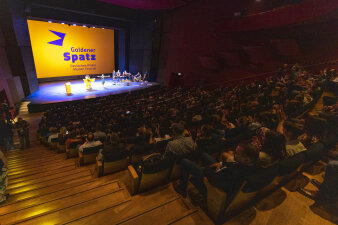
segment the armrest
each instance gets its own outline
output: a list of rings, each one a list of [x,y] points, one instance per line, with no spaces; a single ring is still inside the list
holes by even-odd
[[[210,184],[206,177],[205,179],[204,177],[204,181],[207,191],[207,205],[208,213],[213,220],[217,222],[220,217],[220,216],[224,211],[227,198],[227,193],[222,190]]]
[[[97,173],[98,177],[104,176],[103,175],[103,165],[102,161],[98,160],[96,160],[97,171],[98,175]]]
[[[136,194],[139,184],[139,177],[136,171],[133,166],[129,165],[128,167],[128,171],[130,179],[130,183],[131,193],[132,195]]]

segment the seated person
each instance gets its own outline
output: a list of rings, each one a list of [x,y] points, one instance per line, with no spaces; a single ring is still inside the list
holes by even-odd
[[[301,133],[301,128],[294,123],[290,121],[285,121],[283,124],[283,133],[286,139],[286,146],[285,144],[286,150],[286,157],[290,157],[300,152],[307,150],[303,144],[297,139],[298,137]]]
[[[86,142],[79,147],[79,152],[83,152],[83,149],[86,148],[95,147],[103,144],[102,143],[101,141],[96,141],[94,140],[94,136],[92,132],[89,132],[87,135]]]
[[[189,176],[192,175],[190,180],[204,198],[206,198],[207,191],[203,181],[203,177],[206,177],[211,184],[222,189],[228,193],[231,193],[239,188],[244,179],[254,173],[257,167],[256,164],[258,159],[259,153],[258,149],[253,144],[241,142],[237,147],[233,155],[229,157],[225,162],[216,162],[211,156],[206,153],[202,153],[202,161],[208,167],[202,168],[195,163],[187,159],[183,159],[181,162],[181,175],[179,183],[174,183],[174,188],[177,192],[185,197],[186,195],[186,190],[188,183]]]
[[[173,158],[173,159],[180,156],[191,154],[196,150],[196,145],[193,140],[190,136],[188,137],[183,136],[184,130],[185,130],[183,125],[179,123],[174,123],[172,126],[173,137],[172,141],[168,142],[166,149],[164,153],[163,158],[168,158],[166,157]]]
[[[280,160],[284,158],[285,152],[285,137],[281,134],[274,131],[272,131],[268,130],[263,136],[258,144],[260,150],[259,155],[259,162],[261,167],[266,168],[270,166],[277,164]]]
[[[102,130],[102,125],[98,123],[97,125],[96,123],[96,131],[93,133],[95,141],[96,140],[102,140],[106,139],[106,132],[105,134]]]
[[[65,143],[67,149],[68,149],[70,144],[76,142],[82,142],[82,139],[77,137],[77,135],[76,130],[71,130],[69,134],[69,139],[68,137]]]
[[[58,138],[59,135],[57,130],[54,126],[52,129],[51,127],[51,135],[49,135],[48,139],[48,143],[51,143],[52,141],[52,139]]]
[[[299,139],[305,147],[308,148],[313,144],[317,143],[318,141],[323,139],[326,135],[327,125],[327,121],[324,119],[317,117],[311,116],[307,118],[306,117],[304,129],[305,130],[304,134],[298,137],[298,141]]]
[[[102,150],[101,149],[97,157],[97,159],[101,161],[105,161],[105,159],[109,159],[110,160],[114,159],[118,160],[124,158],[128,155],[128,153],[125,148],[125,144],[121,142],[117,133],[111,133],[111,136],[109,141],[107,145],[106,144]]]

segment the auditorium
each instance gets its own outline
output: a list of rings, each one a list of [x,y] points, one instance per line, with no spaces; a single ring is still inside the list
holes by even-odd
[[[123,225],[335,225],[338,221],[338,0],[61,0],[0,0],[0,224],[49,225],[56,224]]]

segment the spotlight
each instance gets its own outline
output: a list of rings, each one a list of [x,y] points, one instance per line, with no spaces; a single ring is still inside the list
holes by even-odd
[[[73,26],[76,26],[78,24],[73,24]]]
[[[101,28],[104,29],[106,28]]]
[[[95,28],[95,26],[91,27],[94,28]]]
[[[86,27],[86,25],[81,25],[84,27]]]
[[[61,24],[65,24],[63,21]]]
[[[52,21],[48,21],[48,23],[52,23]]]

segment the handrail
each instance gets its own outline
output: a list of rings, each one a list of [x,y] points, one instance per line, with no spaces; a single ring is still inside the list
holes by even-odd
[[[239,31],[265,29],[295,24],[311,20],[324,15],[335,10],[338,10],[338,0],[305,0],[297,4],[290,5],[272,10],[256,14],[239,17],[238,18],[234,17],[225,21],[223,28],[227,31]]]

